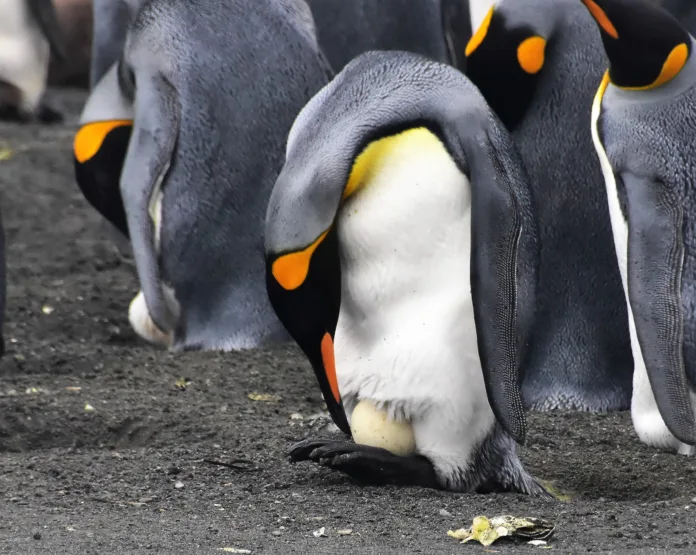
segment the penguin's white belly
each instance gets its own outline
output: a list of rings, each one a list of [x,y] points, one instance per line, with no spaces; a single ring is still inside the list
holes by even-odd
[[[629,328],[632,352],[634,363],[633,390],[631,406],[631,413],[635,431],[642,442],[655,447],[675,450],[683,454],[693,454],[693,448],[681,442],[671,434],[660,414],[647,373],[646,367],[640,346],[628,294],[628,225],[621,210],[614,171],[599,135],[598,128],[602,97],[598,96],[593,104],[591,125],[593,141],[601,166],[606,187],[608,204],[617,259],[625,295],[629,321]],[[696,395],[692,394],[692,404],[696,407]]]
[[[48,43],[29,11],[25,0],[0,0],[0,79],[10,83],[18,88],[23,93],[22,108],[33,111],[38,105],[45,90],[50,54],[50,49]]]
[[[487,399],[477,347],[470,286],[471,196],[468,179],[463,175],[438,139],[423,129],[405,132],[376,165],[364,187],[347,200],[337,218],[342,270],[341,308],[335,339],[336,370],[340,389],[349,417],[356,402],[366,399],[387,410],[390,418],[411,423],[417,451],[429,457],[442,474],[454,473],[467,463],[472,450],[493,428],[494,418]]]

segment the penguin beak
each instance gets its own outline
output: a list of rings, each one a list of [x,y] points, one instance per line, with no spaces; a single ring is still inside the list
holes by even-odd
[[[334,422],[344,433],[351,434],[339,392],[334,357],[334,337],[339,316],[341,295],[341,276],[337,234],[333,226],[320,234],[314,242],[303,249],[278,255],[266,255],[266,275],[268,296],[272,306],[281,322],[308,358],[319,382],[322,394]]]
[[[74,162],[76,181],[87,201],[120,231],[128,238],[129,236],[125,211],[120,190],[120,178],[125,160],[133,125],[132,120],[109,120],[87,123],[78,130],[74,140]]]
[[[686,375],[696,376],[696,361],[684,356],[684,311],[682,299],[682,282],[684,259],[683,222],[683,207],[669,185],[630,174],[622,174],[628,202],[628,291],[638,339],[653,393],[661,415],[671,433],[682,442],[696,446],[696,424]]]

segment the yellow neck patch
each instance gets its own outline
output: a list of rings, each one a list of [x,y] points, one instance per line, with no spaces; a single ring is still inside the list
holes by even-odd
[[[620,38],[617,31],[613,24],[604,11],[594,0],[581,0],[601,28],[610,36],[615,39]]]
[[[468,57],[477,49],[486,37],[494,12],[494,7],[491,7],[476,32],[471,38],[468,43],[465,50],[465,56]]]
[[[686,43],[682,43],[677,46],[671,51],[666,60],[657,79],[651,85],[636,87],[619,87],[625,90],[630,90],[641,91],[653,89],[665,84],[677,76],[684,67],[688,59],[689,53],[688,47]]]
[[[517,56],[518,62],[523,70],[529,74],[536,74],[542,69],[545,59],[545,54],[546,40],[542,37],[538,36],[534,36],[524,40],[518,47],[517,52]]]
[[[98,153],[105,139],[109,132],[118,127],[125,126],[133,126],[133,120],[109,120],[105,121],[94,122],[86,124],[79,129],[75,136],[73,147],[75,159],[80,163],[84,163],[89,160]]]
[[[381,172],[395,150],[402,147],[405,142],[420,144],[425,150],[433,142],[434,134],[424,126],[407,130],[401,133],[380,139],[369,144],[355,160],[353,167],[343,194],[344,201],[372,180],[375,175]]]
[[[607,88],[610,83],[609,71],[606,71],[603,77],[595,96],[594,102],[596,105],[598,102],[601,110],[601,103]]]
[[[406,143],[416,152],[427,153],[436,142],[441,149],[443,146],[431,131],[424,127],[420,127],[407,130],[401,133],[383,138],[370,143],[356,158],[343,193],[342,200],[346,199],[358,191],[366,185],[389,164],[395,160],[394,153]],[[299,288],[306,280],[312,255],[325,238],[329,230],[325,230],[311,245],[302,250],[284,255],[273,262],[271,271],[277,282],[287,291]]]
[[[286,290],[294,290],[300,287],[306,280],[312,255],[328,234],[328,230],[320,235],[313,243],[301,251],[290,253],[279,257],[272,265],[272,273],[277,282]]]

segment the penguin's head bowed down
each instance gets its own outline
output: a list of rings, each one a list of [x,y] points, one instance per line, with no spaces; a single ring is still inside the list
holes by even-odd
[[[538,0],[500,0],[492,6],[466,46],[466,74],[482,93],[491,107],[508,129],[513,130],[522,118],[533,97],[538,79],[544,67],[548,43],[552,38],[555,24],[553,13],[549,13],[549,7],[544,8]]]
[[[343,211],[353,196],[367,191],[386,169],[384,162],[394,144],[425,135],[440,142],[470,184],[471,193],[471,231],[470,276],[461,275],[462,289],[472,295],[478,347],[488,399],[499,423],[517,442],[523,442],[526,427],[519,383],[526,345],[526,338],[533,321],[536,271],[517,254],[520,243],[531,247],[533,220],[522,207],[527,178],[513,150],[512,142],[475,87],[457,70],[404,52],[370,52],[355,59],[300,112],[288,136],[286,159],[268,203],[265,232],[266,282],[270,302],[282,323],[312,364],[328,408],[336,424],[346,433],[350,433],[343,407],[336,374],[333,345],[342,301],[342,272],[339,230]],[[386,223],[399,206],[384,206]],[[523,219],[526,233],[521,240]]]
[[[650,90],[666,84],[679,74],[686,64],[691,54],[692,42],[689,34],[672,15],[659,6],[647,0],[581,0],[593,17],[599,27],[604,47],[610,63],[609,78],[612,84],[620,88],[631,90]]]

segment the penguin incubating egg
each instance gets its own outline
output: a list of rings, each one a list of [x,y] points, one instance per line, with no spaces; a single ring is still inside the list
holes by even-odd
[[[60,60],[65,60],[65,51],[63,39],[54,6],[51,0],[4,0],[0,5],[0,119],[8,119],[22,121],[39,120],[45,122],[62,121],[62,116],[46,104],[43,99],[46,87],[51,51]]]
[[[696,265],[696,81],[696,42],[670,14],[645,0],[582,0],[597,22],[609,60],[609,68],[597,92],[592,112],[592,133],[604,175],[616,251],[627,301],[633,354],[635,365],[631,411],[636,432],[644,443],[686,454],[696,454],[696,429],[694,413],[696,406]]]
[[[523,440],[525,423],[518,381],[533,318],[536,277],[536,231],[525,175],[507,132],[471,83],[456,69],[407,52],[367,52],[354,60],[300,112],[289,135],[285,163],[269,202],[265,232],[268,294],[279,318],[310,360],[335,423],[355,441],[308,439],[292,448],[291,459],[319,461],[363,481],[471,491],[513,491],[542,495],[544,491],[527,473],[518,459],[514,439]]]
[[[327,81],[329,74],[314,38],[312,16],[304,2],[292,0],[231,0],[226,2],[174,0],[145,2],[129,26],[122,59],[108,70],[93,90],[83,112],[82,125],[74,139],[76,178],[86,198],[130,240],[142,292],[134,298],[129,315],[133,328],[145,339],[177,349],[240,349],[289,338],[271,308],[264,283],[263,230],[265,212],[273,185],[282,167],[285,141],[296,114]]]
[[[316,21],[318,40],[334,70],[339,71],[356,56],[370,50],[402,50],[424,55],[434,60],[461,66],[464,58],[464,48],[471,34],[471,23],[468,0],[307,0]],[[473,4],[480,4],[482,0],[474,0]]]
[[[540,231],[540,266],[536,332],[531,345],[529,364],[522,387],[524,401],[530,409],[545,410],[560,408],[594,411],[625,410],[631,403],[632,362],[626,310],[615,253],[602,173],[587,123],[594,93],[607,63],[595,23],[578,0],[500,0],[489,12],[467,46],[466,72],[510,131],[529,175]]]

